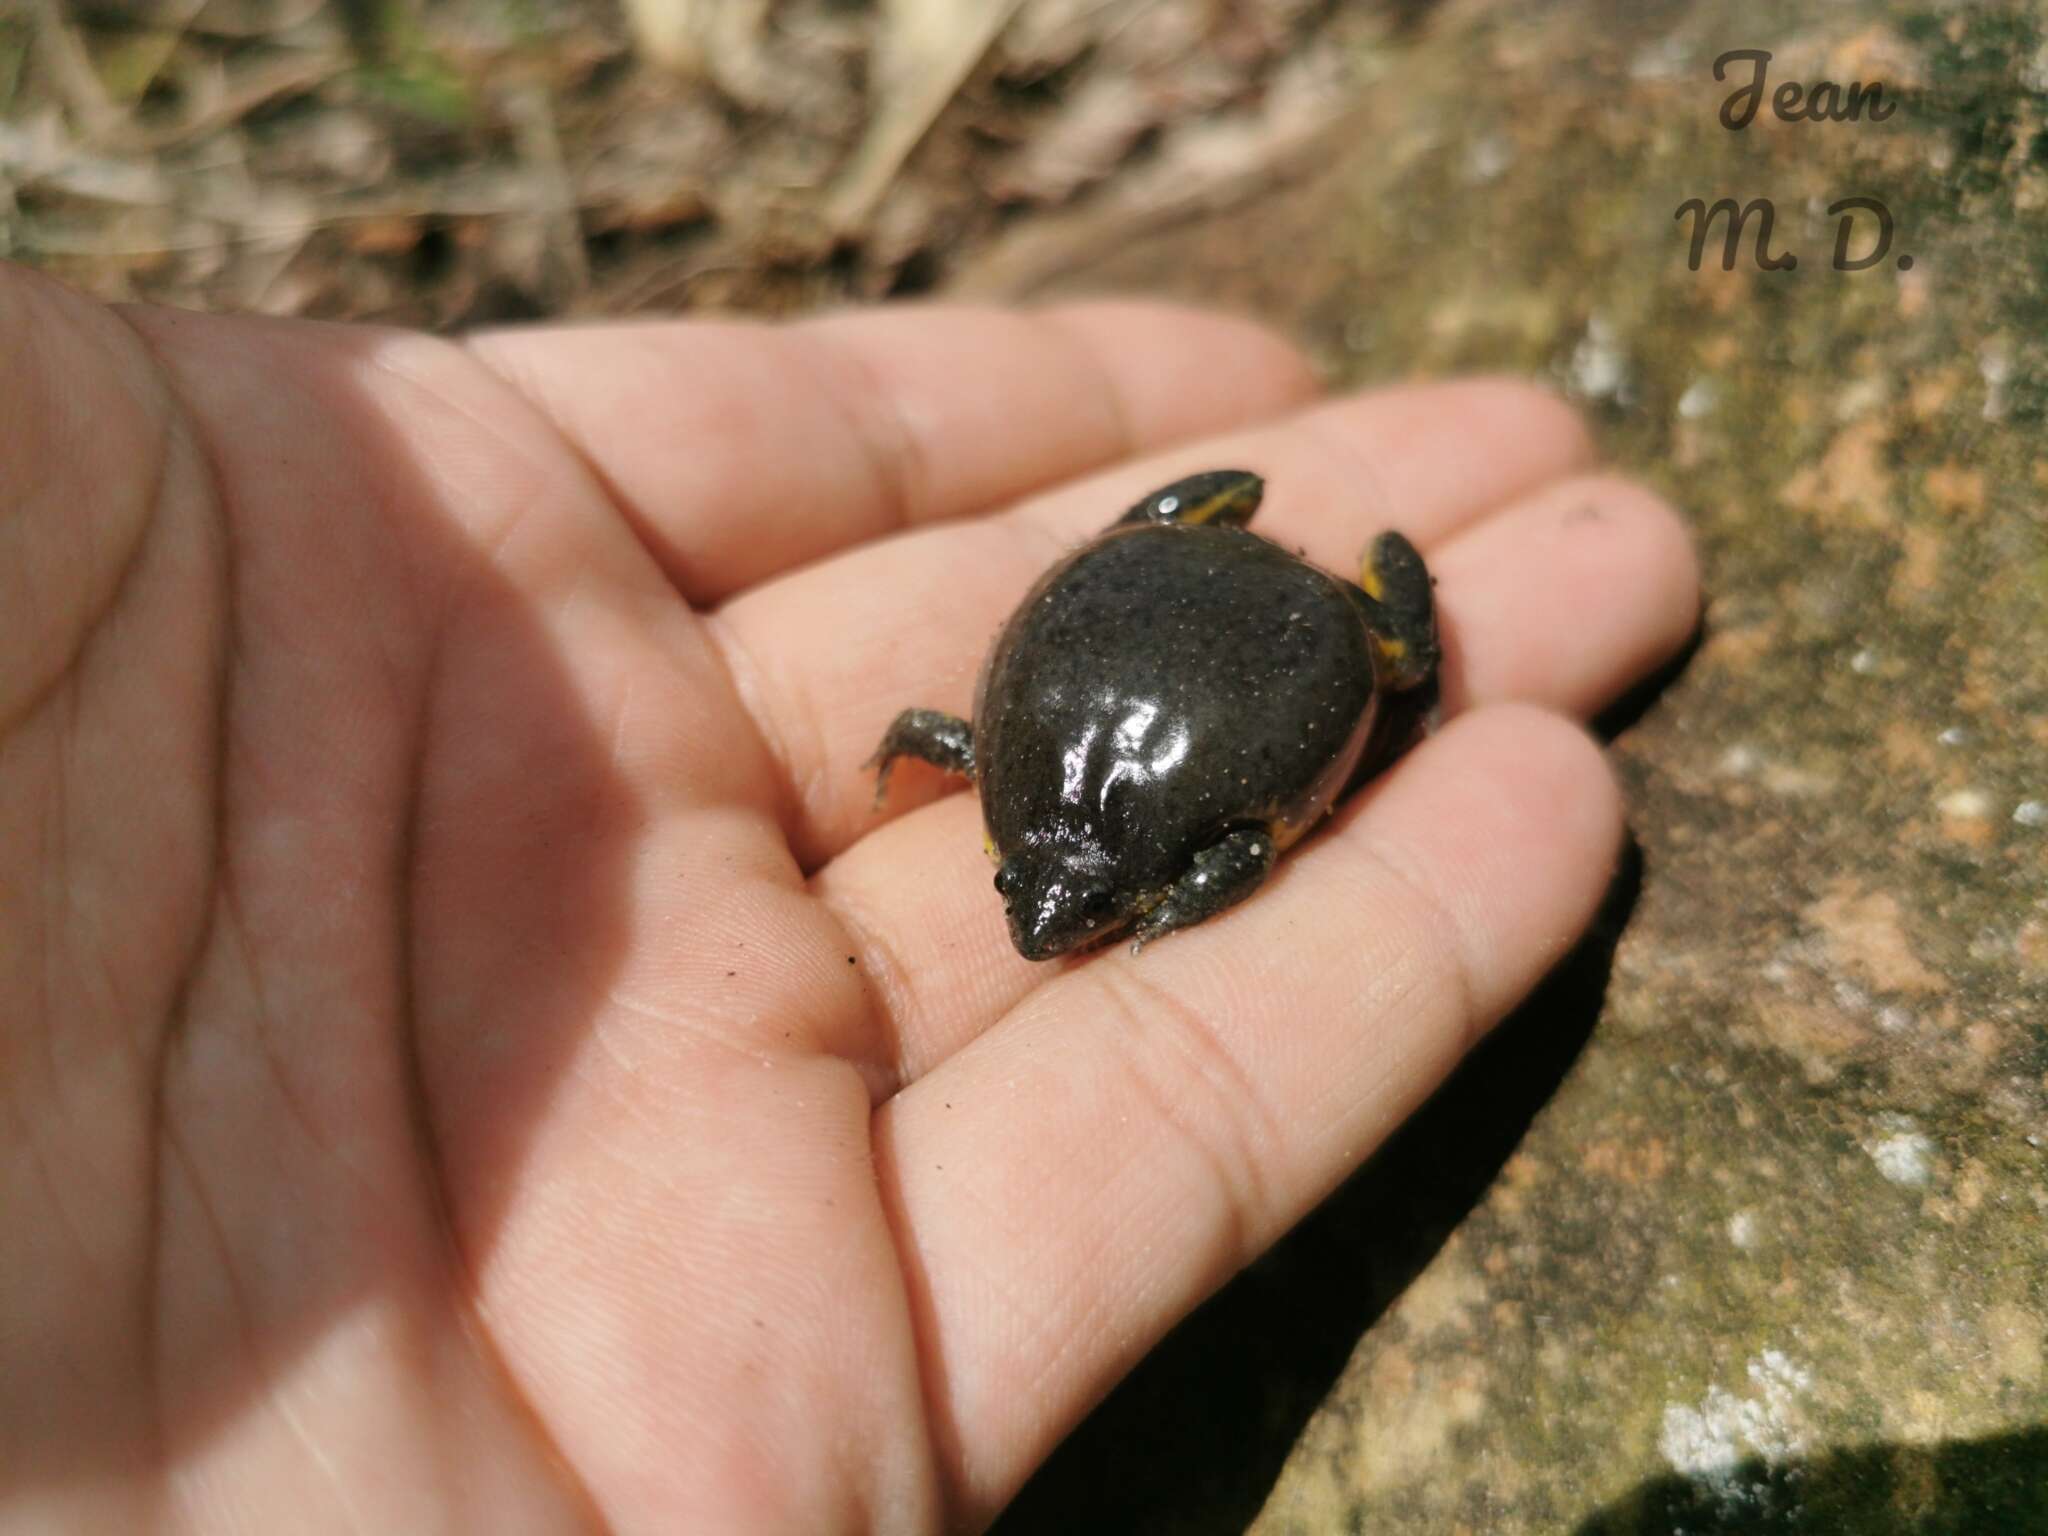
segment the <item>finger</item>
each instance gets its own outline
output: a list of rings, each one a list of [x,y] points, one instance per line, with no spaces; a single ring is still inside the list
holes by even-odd
[[[1447,712],[1482,703],[1522,699],[1588,719],[1678,652],[1696,627],[1699,610],[1699,569],[1689,533],[1675,509],[1651,491],[1616,476],[1593,476],[1563,480],[1461,533],[1433,556],[1445,642],[1443,698]]]
[[[1139,497],[1180,474],[1225,464],[1257,469],[1268,479],[1258,530],[1339,572],[1353,572],[1370,532],[1396,526],[1426,548],[1498,506],[1586,463],[1591,448],[1577,416],[1551,396],[1524,384],[1481,380],[1370,392],[1268,425],[1178,449],[1059,489],[1002,517],[963,523],[866,548],[746,593],[719,611],[713,624],[751,711],[784,768],[790,790],[792,847],[813,867],[876,826],[872,777],[860,771],[896,711],[914,704],[966,715],[978,666],[995,629],[1048,565]],[[936,775],[907,770],[892,784],[888,807],[897,814],[943,792]]]
[[[529,396],[583,454],[675,585],[692,601],[711,602],[778,572],[901,527],[979,511],[1140,450],[1262,418],[1312,397],[1317,386],[1298,351],[1250,322],[1147,303],[1100,303],[1034,313],[953,307],[857,312],[790,325],[690,321],[502,331],[474,337],[472,350]]]
[[[1698,612],[1698,563],[1676,511],[1644,488],[1609,476],[1562,481],[1448,541],[1432,558],[1444,635],[1446,710],[1518,700],[1589,717],[1667,660],[1689,636]],[[1022,960],[1010,945],[984,853],[976,797],[961,794],[884,824],[819,870],[811,886],[856,937],[879,1006],[885,1083],[914,1081],[961,1047],[1047,976],[1047,967]]]
[[[1619,796],[1597,748],[1580,731],[1541,711],[1507,707],[1473,713],[1433,739],[1332,837],[1309,847],[1256,901],[1134,959],[1118,951],[1056,978],[981,1039],[882,1107],[875,1118],[877,1171],[905,1253],[930,1402],[959,1517],[970,1523],[1000,1505],[1066,1430],[1170,1325],[1307,1211],[1401,1122],[1462,1055],[1567,949],[1595,909],[1613,868],[1621,827]]]

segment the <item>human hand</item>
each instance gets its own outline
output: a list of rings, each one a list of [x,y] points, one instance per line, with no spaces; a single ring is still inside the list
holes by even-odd
[[[102,309],[29,273],[0,272],[0,1070],[6,1255],[0,1259],[0,1529],[903,1531],[984,1524],[1072,1424],[1174,1321],[1282,1233],[1377,1145],[1576,938],[1613,870],[1621,808],[1600,753],[1576,725],[1684,642],[1698,603],[1691,550],[1674,514],[1637,487],[1586,475],[1588,440],[1567,410],[1523,385],[1481,382],[1403,388],[1316,406],[1303,363],[1250,326],[1156,307],[864,313],[794,325],[643,324],[491,334],[463,344],[394,332]],[[1286,859],[1253,901],[1147,950],[1034,968],[1009,949],[970,797],[909,766],[879,819],[859,764],[903,705],[964,709],[992,629],[1059,551],[1174,474],[1221,463],[1266,474],[1262,531],[1345,573],[1376,527],[1402,527],[1439,574],[1450,722]]]

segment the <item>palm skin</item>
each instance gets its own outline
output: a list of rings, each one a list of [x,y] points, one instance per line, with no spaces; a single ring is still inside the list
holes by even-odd
[[[1620,824],[1598,751],[1557,713],[1590,712],[1682,642],[1697,605],[1690,551],[1669,510],[1626,483],[1580,475],[1586,440],[1562,409],[1518,385],[1437,385],[1315,407],[1292,352],[1244,324],[1125,304],[1031,316],[938,310],[770,327],[670,325],[502,334],[459,344],[385,332],[102,309],[34,275],[0,269],[0,1080],[7,1114],[0,1149],[0,1530],[913,1531],[984,1524],[1070,1425],[1164,1330],[1340,1180],[1570,943],[1601,894]],[[1033,968],[1009,952],[967,797],[909,769],[878,818],[857,765],[905,702],[963,709],[986,635],[1053,554],[1153,483],[1223,461],[1266,471],[1271,533],[1342,569],[1382,522],[1416,536],[1442,575],[1453,721],[1287,862],[1256,901],[1146,952]]]

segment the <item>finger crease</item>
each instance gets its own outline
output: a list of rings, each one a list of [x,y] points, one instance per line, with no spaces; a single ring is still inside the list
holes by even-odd
[[[184,426],[174,409],[166,412],[163,431],[158,434],[150,485],[143,499],[144,507],[101,590],[88,601],[89,613],[69,646],[44,675],[33,679],[21,696],[0,710],[0,733],[13,734],[38,714],[67,681],[82,669],[85,657],[106,628],[108,619],[124,606],[133,579],[160,521],[158,511],[166,493],[174,450]]]
[[[845,904],[825,903],[840,925],[859,962],[858,968],[866,983],[869,1046],[864,1058],[853,1063],[868,1084],[873,1105],[877,1107],[900,1091],[909,1081],[911,1066],[905,1059],[900,1009],[895,1001],[909,995],[908,975],[895,951],[877,927],[871,926]]]
[[[1254,1080],[1207,1017],[1168,990],[1131,969],[1103,967],[1098,973],[1102,993],[1129,1024],[1128,1039],[1164,1036],[1187,1076],[1205,1086],[1210,1114],[1189,1113],[1180,1095],[1160,1087],[1150,1069],[1140,1068],[1134,1075],[1157,1116],[1168,1125],[1204,1160],[1224,1204],[1222,1240],[1231,1272],[1249,1260],[1257,1246],[1254,1234],[1263,1230],[1275,1204],[1266,1161],[1257,1148],[1279,1146],[1282,1130]],[[1196,1128],[1203,1122],[1221,1127],[1225,1144]]]
[[[560,419],[550,401],[521,374],[463,340],[454,343],[486,376],[511,392],[549,434],[550,445],[559,449],[565,458],[583,471],[599,502],[619,523],[675,591],[694,608],[702,592],[682,551],[662,534],[613,477],[583,437]],[[500,539],[510,529],[500,528]]]
[[[1041,313],[1038,317],[1049,334],[1057,336],[1084,364],[1076,372],[1092,379],[1103,404],[1111,435],[1109,449],[1098,462],[1114,462],[1135,453],[1141,444],[1127,399],[1115,381],[1114,374],[1105,366],[1095,341],[1067,316],[1056,311]]]
[[[789,708],[751,651],[718,612],[701,614],[702,627],[726,682],[776,771],[779,780],[777,816],[786,837],[792,835],[805,807],[813,803],[824,774],[826,755],[819,712],[808,707]],[[787,733],[789,724],[800,723],[803,739],[801,756]]]
[[[931,467],[921,438],[908,419],[898,392],[888,387],[867,358],[826,331],[795,332],[826,361],[828,371],[841,377],[825,379],[820,392],[824,404],[844,423],[869,472],[888,529],[900,530],[925,520],[933,503]]]
[[[1470,928],[1427,884],[1375,844],[1360,843],[1358,852],[1399,889],[1404,905],[1422,914],[1422,932],[1452,935],[1449,975],[1455,992],[1459,1021],[1458,1057],[1462,1058],[1484,1034],[1485,1026],[1479,1011],[1476,954]]]

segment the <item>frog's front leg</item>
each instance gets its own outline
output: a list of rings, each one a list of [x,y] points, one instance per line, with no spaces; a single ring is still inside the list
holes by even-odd
[[[1261,503],[1264,481],[1259,475],[1245,470],[1219,470],[1190,475],[1160,488],[1125,512],[1112,526],[1163,523],[1197,526],[1208,524],[1245,526]]]
[[[1189,869],[1167,891],[1164,898],[1142,916],[1133,931],[1132,953],[1166,933],[1202,921],[1245,899],[1266,879],[1280,851],[1272,834],[1264,828],[1234,830],[1196,854]]]
[[[906,756],[925,761],[945,771],[971,778],[976,776],[971,723],[939,711],[913,708],[902,711],[889,726],[878,749],[864,766],[877,769],[874,804],[882,804],[895,759]]]

